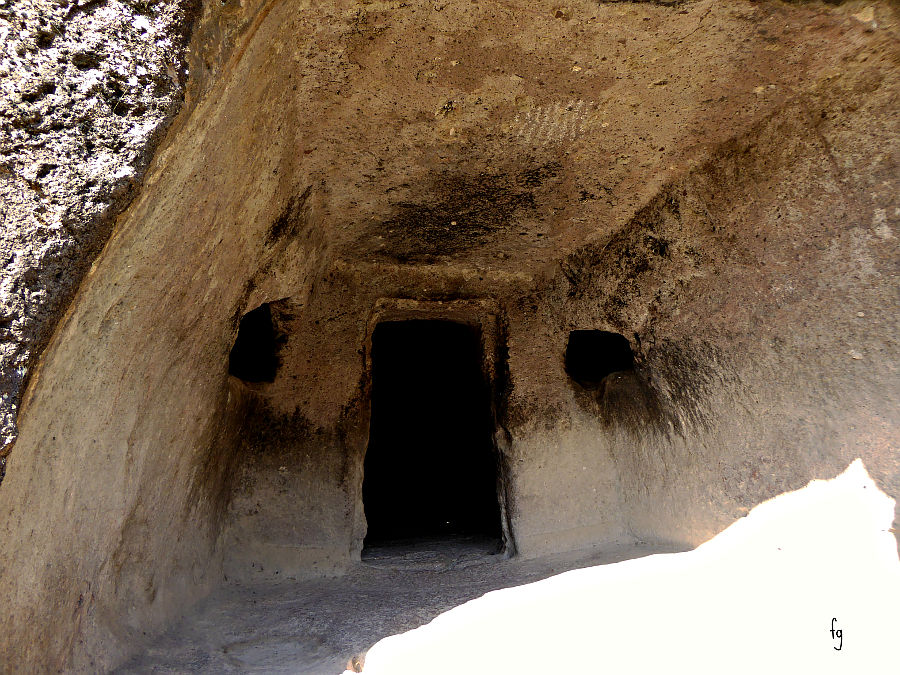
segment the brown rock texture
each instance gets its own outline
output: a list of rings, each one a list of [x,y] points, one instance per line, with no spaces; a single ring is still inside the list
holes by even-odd
[[[195,3],[188,1],[149,2],[125,0],[82,2],[39,0],[12,0],[0,5],[0,258],[3,272],[0,278],[0,481],[4,472],[6,455],[15,437],[15,418],[22,386],[82,278],[111,231],[114,218],[132,198],[155,147],[180,106],[187,74],[184,60],[187,34],[195,13]]]
[[[0,651],[14,668],[91,670],[113,668],[179,612],[223,580],[342,572],[357,561],[366,529],[361,490],[370,412],[371,334],[379,321],[436,318],[476,325],[482,334],[508,550],[524,557],[636,541],[696,546],[770,496],[837,474],[858,456],[888,495],[900,497],[897,319],[898,128],[898,11],[893,3],[679,2],[547,3],[456,0],[420,3],[280,0],[204,11],[191,45],[192,98],[164,138],[132,204],[121,216],[31,378],[18,419],[20,431],[0,494],[0,602],[15,618],[0,636]],[[634,369],[613,373],[592,389],[568,377],[563,361],[570,330],[620,333],[634,351]],[[249,383],[229,374],[229,354],[244,315],[267,302],[279,343],[274,381]]]

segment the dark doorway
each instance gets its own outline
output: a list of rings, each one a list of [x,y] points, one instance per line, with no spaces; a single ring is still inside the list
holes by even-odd
[[[372,340],[372,388],[370,437],[364,465],[363,499],[368,526],[366,547],[413,539],[428,539],[466,535],[501,537],[500,512],[497,496],[497,463],[493,445],[493,426],[490,402],[490,390],[483,373],[480,329],[446,320],[383,321],[376,326]]]

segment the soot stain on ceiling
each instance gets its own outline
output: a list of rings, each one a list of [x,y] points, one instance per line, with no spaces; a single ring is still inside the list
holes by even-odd
[[[357,250],[376,250],[378,257],[386,257],[398,262],[430,262],[441,256],[451,256],[486,245],[494,235],[515,225],[524,214],[534,214],[540,201],[540,189],[558,181],[562,166],[557,162],[538,163],[528,162],[527,167],[511,173],[471,173],[443,171],[432,174],[425,197],[416,201],[400,201],[393,203],[393,215],[374,226],[357,243]]]

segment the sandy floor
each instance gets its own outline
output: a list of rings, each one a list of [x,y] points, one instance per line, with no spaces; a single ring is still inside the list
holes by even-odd
[[[364,652],[381,638],[425,624],[440,613],[490,591],[536,581],[564,571],[675,550],[670,548],[635,545],[528,560],[491,555],[492,541],[458,540],[387,549],[375,549],[346,575],[340,578],[282,582],[248,586],[229,585],[221,588],[147,650],[120,669],[120,673],[156,672],[225,673],[246,672],[336,674],[342,672],[351,658]]]

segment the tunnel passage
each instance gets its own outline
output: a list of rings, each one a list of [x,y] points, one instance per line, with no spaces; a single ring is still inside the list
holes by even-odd
[[[368,527],[365,546],[380,545],[402,540],[471,535],[501,538],[500,512],[497,496],[497,463],[493,443],[493,427],[489,389],[483,371],[480,329],[447,320],[384,321],[376,326],[372,340],[372,391],[370,435],[364,467],[363,498]]]

